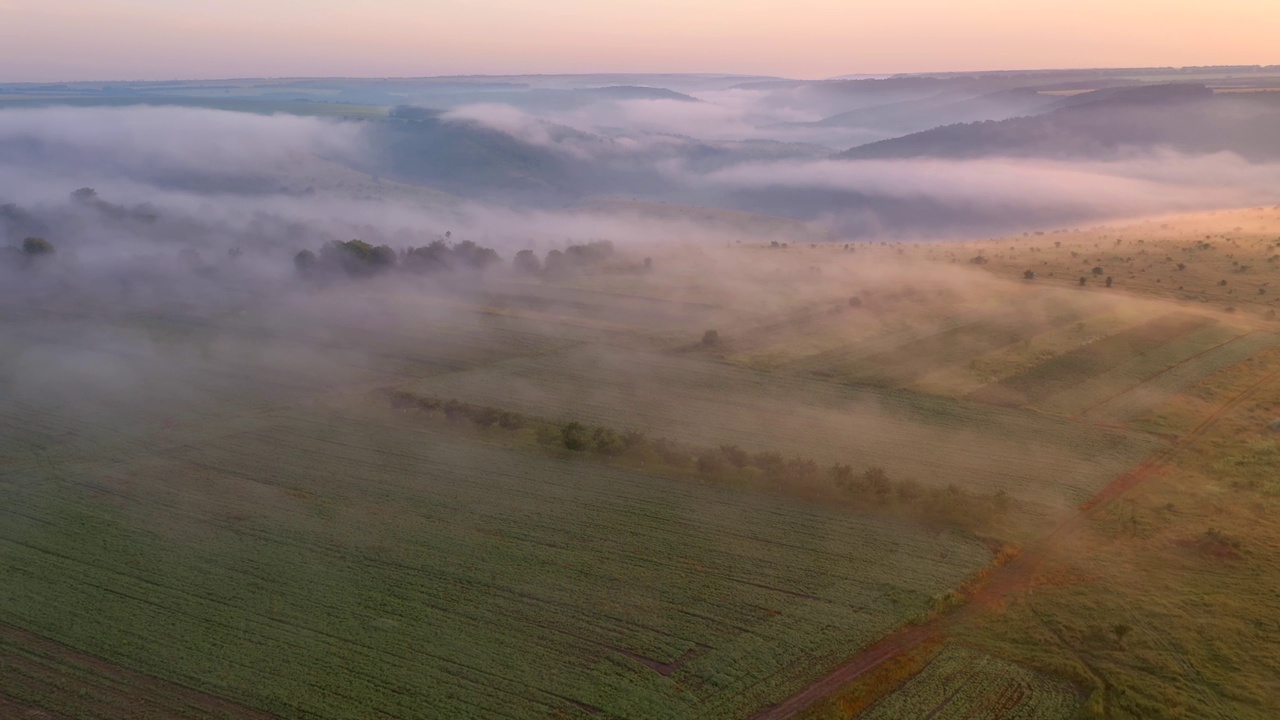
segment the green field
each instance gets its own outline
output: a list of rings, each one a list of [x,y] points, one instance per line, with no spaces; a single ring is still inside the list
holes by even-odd
[[[786,373],[766,373],[708,362],[704,358],[592,346],[498,363],[474,370],[429,377],[404,386],[416,393],[480,403],[564,421],[574,420],[630,428],[708,446],[730,443],[811,457],[820,463],[845,462],[860,469],[878,464],[894,475],[936,485],[956,483],[975,490],[1002,490],[1027,503],[1029,513],[1051,513],[1079,503],[1163,444],[1151,436],[1070,422],[1061,419],[906,392],[851,385]]]
[[[38,707],[65,717],[120,717],[133,686],[158,718],[248,717],[258,710],[286,718],[748,718],[787,699],[907,623],[929,623],[992,577],[993,552],[1034,547],[1135,467],[1180,450],[1175,438],[1221,410],[1219,386],[1205,380],[1245,367],[1249,378],[1220,382],[1238,391],[1263,371],[1278,341],[1273,330],[1238,316],[988,278],[967,268],[915,282],[916,265],[866,273],[870,249],[800,248],[785,253],[745,246],[716,255],[677,248],[656,254],[653,273],[622,269],[539,279],[494,274],[466,288],[433,286],[420,276],[295,289],[258,305],[139,307],[87,302],[68,291],[39,304],[3,306],[0,384],[0,713]],[[1035,666],[1009,647],[951,645],[896,693],[879,691],[867,717],[1067,718],[1085,706],[1075,688],[1097,689],[1067,661]],[[705,449],[810,459],[826,494],[767,483],[763,464],[714,472],[605,452],[573,452],[561,432],[569,422],[679,442],[690,457]],[[515,431],[387,407],[395,392],[519,413],[526,424]],[[911,513],[913,499],[979,497],[1009,499],[1007,509],[969,524]],[[1222,470],[1267,491],[1275,444],[1260,436]],[[839,495],[833,464],[886,473],[893,491]],[[1064,636],[1107,637],[1062,621]],[[709,272],[739,262],[742,279]]]
[[[1035,673],[1010,662],[963,647],[949,646],[917,676],[904,684],[902,688],[873,707],[861,716],[870,720],[896,720],[906,718],[927,718],[939,720],[965,720],[971,718],[983,718],[989,720],[1069,720],[1076,717],[1083,704],[1080,696],[1069,684]]]
[[[0,535],[0,608],[6,621],[122,665],[290,717],[418,717],[425,706],[436,716],[467,717],[598,717],[741,717],[789,692],[928,604],[990,558],[976,541],[792,501],[523,453],[372,417],[267,412],[231,431],[151,446],[143,459],[115,463],[55,462],[6,471]]]

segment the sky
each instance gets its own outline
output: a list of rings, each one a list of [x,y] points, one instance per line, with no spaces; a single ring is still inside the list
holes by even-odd
[[[0,81],[135,80],[303,76],[417,76],[459,74],[630,72],[716,72],[819,78],[846,74],[1091,67],[1129,67],[1280,63],[1275,31],[1280,25],[1280,2],[1269,0],[361,0],[0,0]]]

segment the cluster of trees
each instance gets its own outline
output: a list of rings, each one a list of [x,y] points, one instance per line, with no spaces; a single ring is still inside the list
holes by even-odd
[[[919,521],[975,531],[1012,509],[1012,499],[1003,491],[977,494],[953,483],[945,487],[926,486],[909,479],[893,479],[880,467],[871,467],[859,472],[848,464],[836,463],[826,468],[808,458],[771,451],[751,452],[731,443],[714,448],[694,446],[665,437],[653,438],[638,430],[620,431],[604,426],[589,426],[578,421],[556,424],[514,412],[452,400],[422,397],[401,389],[387,394],[393,409],[441,413],[448,421],[509,430],[532,429],[538,442],[545,446],[627,460],[646,467],[664,466],[667,470],[728,483],[763,485],[778,491],[830,498],[908,515]]]
[[[407,248],[398,252],[386,244],[375,246],[362,240],[334,241],[322,246],[318,252],[303,249],[294,256],[294,263],[299,273],[309,276],[343,273],[355,277],[376,275],[395,268],[422,274],[480,271],[502,264],[502,258],[494,249],[481,246],[472,241],[450,242],[451,232],[425,246]],[[541,259],[531,250],[520,250],[513,259],[513,269],[517,272],[530,275],[559,274],[576,269],[602,265],[614,257],[616,250],[610,241],[603,240],[569,246],[563,250],[552,249]],[[644,268],[651,268],[651,261],[646,257]]]
[[[426,246],[404,249],[398,253],[388,245],[374,246],[362,240],[354,239],[349,241],[333,241],[321,247],[318,253],[308,250],[299,251],[294,258],[295,267],[301,274],[309,276],[343,273],[356,277],[376,275],[397,268],[416,273],[457,272],[467,270],[482,270],[501,263],[501,258],[495,250],[480,246],[469,240],[454,244],[440,238]]]
[[[576,269],[602,265],[615,257],[615,247],[608,239],[586,243],[569,245],[564,251],[554,249],[547,252],[544,259],[540,259],[534,251],[526,249],[518,252],[513,261],[513,268],[518,272],[529,275],[548,274],[559,274]],[[644,265],[647,269],[651,263],[647,258]]]

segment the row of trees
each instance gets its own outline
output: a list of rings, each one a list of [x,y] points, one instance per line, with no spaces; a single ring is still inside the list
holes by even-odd
[[[531,429],[539,444],[576,453],[589,453],[631,462],[638,465],[728,483],[762,485],[778,491],[831,498],[904,514],[925,522],[975,531],[1012,509],[1012,500],[1005,492],[975,493],[954,484],[944,487],[922,485],[910,479],[893,479],[883,468],[871,467],[858,472],[851,464],[836,463],[825,468],[811,459],[772,451],[752,452],[730,443],[715,448],[699,447],[665,437],[653,438],[638,430],[620,431],[604,426],[589,426],[578,421],[556,424],[510,411],[451,400],[424,397],[402,390],[387,393],[391,407],[399,410],[438,413],[451,422],[487,428],[496,426],[511,431]]]
[[[295,268],[306,277],[340,273],[356,277],[377,275],[397,268],[422,274],[482,271],[502,264],[502,259],[495,249],[481,246],[470,240],[450,243],[450,232],[426,246],[408,248],[398,252],[386,244],[375,246],[361,240],[333,241],[322,246],[318,252],[304,249],[294,256]],[[595,241],[585,244],[568,246],[565,250],[551,249],[542,260],[531,250],[522,250],[514,256],[513,270],[528,275],[551,274],[602,264],[614,256],[615,248],[610,241]]]

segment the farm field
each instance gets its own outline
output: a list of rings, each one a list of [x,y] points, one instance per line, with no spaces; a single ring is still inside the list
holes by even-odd
[[[347,718],[444,716],[462,718],[748,718],[791,697],[909,623],[946,648],[899,688],[881,688],[864,717],[1264,717],[1274,708],[1274,660],[1260,644],[1274,615],[1275,410],[1278,339],[1264,299],[1236,307],[1143,288],[1057,282],[1044,270],[1033,280],[1004,276],[1015,260],[988,246],[988,263],[963,262],[981,243],[653,250],[653,272],[621,269],[546,279],[492,275],[470,287],[427,292],[415,279],[311,288],[264,303],[139,309],[125,302],[88,304],[71,292],[32,305],[0,305],[0,615],[0,709],[78,717],[221,717]],[[1009,496],[1013,511],[979,533],[724,483],[504,435],[501,431],[391,413],[370,398],[392,390],[517,412],[556,428],[574,421],[698,446],[811,458],[823,468],[846,462],[858,476],[882,470],[895,482]],[[1244,234],[1233,259],[1252,279],[1262,241]],[[1123,231],[1119,252],[1152,251],[1157,242]],[[1066,243],[1036,251],[1053,268],[1072,252]],[[992,564],[1001,545],[1025,551],[1006,568]],[[1193,634],[1204,621],[1226,642]],[[1184,253],[1221,264],[1213,249]],[[1170,219],[1170,244],[1188,236]]]
[[[451,717],[737,717],[800,686],[812,675],[901,622],[989,560],[987,548],[973,540],[734,491],[525,454],[365,418],[269,413],[224,436],[176,437],[135,463],[58,463],[6,472],[2,530],[3,612],[7,622],[112,662],[288,717],[350,717],[370,707],[389,717],[415,717],[424,702]]]
[[[845,462],[861,469],[875,465],[925,484],[958,484],[987,491],[1002,490],[1027,503],[1029,512],[1047,515],[1085,500],[1110,480],[1163,445],[1163,441],[1147,435],[906,392],[888,391],[784,374],[770,374],[707,362],[699,357],[586,347],[560,353],[494,364],[481,369],[425,378],[402,386],[415,394],[465,400],[565,422],[574,420],[666,435],[713,447],[726,442],[798,454],[822,463]]]
[[[1012,663],[962,647],[949,646],[933,659],[923,671],[861,716],[870,720],[895,720],[901,718],[934,718],[941,720],[979,717],[994,720],[1017,718],[1028,720],[1070,720],[1078,715],[1083,700],[1070,684],[1029,671]]]

